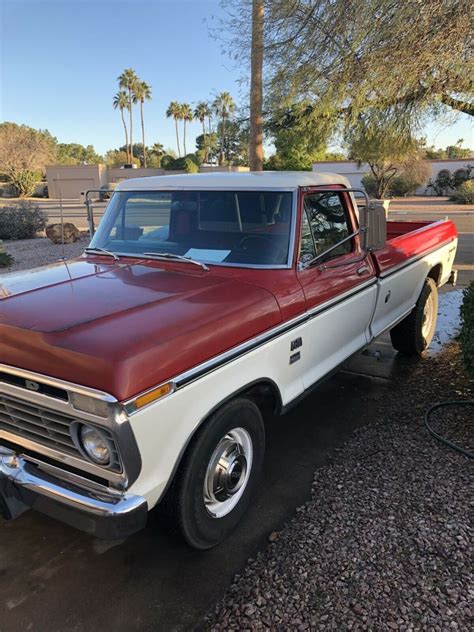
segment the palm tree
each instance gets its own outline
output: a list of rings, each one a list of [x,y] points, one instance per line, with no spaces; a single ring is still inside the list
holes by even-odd
[[[155,156],[158,160],[158,166],[161,166],[161,159],[166,153],[166,152],[162,143],[158,142],[154,143],[150,150],[150,153]]]
[[[178,121],[181,117],[181,106],[178,102],[174,101],[169,104],[166,114],[167,118],[173,118],[175,122],[176,140],[177,142],[178,156],[181,157],[180,145],[179,140]]]
[[[113,105],[114,109],[119,109],[124,129],[126,144],[125,142],[127,157],[127,161],[130,162],[129,152],[128,137],[128,133],[123,111],[129,107],[128,97],[126,91],[122,90],[117,92],[113,100]]]
[[[264,0],[252,0],[252,27],[251,50],[251,77],[250,100],[250,134],[249,153],[250,171],[262,171],[263,167],[263,122],[262,115],[263,93],[263,60],[264,48],[263,44],[264,32]]]
[[[130,162],[133,162],[133,118],[132,113],[133,91],[138,81],[138,77],[133,69],[129,68],[124,70],[120,76],[118,77],[119,87],[126,91],[128,98],[129,120],[129,128],[130,132],[129,136],[130,152]]]
[[[194,110],[194,119],[199,120],[202,125],[203,137],[203,141],[205,144],[205,153],[204,162],[208,162],[209,150],[209,142],[210,138],[206,139],[205,123],[206,117],[210,116],[211,111],[207,102],[202,101],[198,102]]]
[[[143,165],[146,169],[147,165],[146,149],[145,140],[143,106],[145,100],[151,100],[152,97],[151,88],[145,81],[137,81],[133,88],[133,103],[140,103],[141,126],[142,130],[142,135],[143,153],[144,163]]]
[[[184,103],[180,105],[181,118],[183,121],[183,135],[184,157],[187,153],[186,146],[186,122],[192,122],[193,118],[193,112],[189,104]]]
[[[217,115],[220,119],[221,125],[221,133],[219,157],[219,165],[222,165],[224,161],[224,151],[226,135],[226,121],[235,110],[235,104],[231,95],[227,92],[221,92],[216,98],[213,103],[213,107]]]

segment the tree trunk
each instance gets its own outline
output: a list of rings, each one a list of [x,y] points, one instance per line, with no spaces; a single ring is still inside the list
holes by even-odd
[[[128,147],[129,149],[128,140],[128,133],[124,116],[123,112],[123,108],[121,108],[120,111],[125,134],[125,138],[126,142],[125,145],[126,149],[127,161],[129,160],[129,154]]]
[[[184,152],[184,156],[185,158],[187,153],[186,148],[186,119],[183,119],[183,144]]]
[[[146,155],[145,138],[144,124],[143,107],[143,100],[141,100],[140,103],[141,124],[142,130],[142,138],[143,152],[144,168],[148,167],[147,166],[147,159]]]
[[[225,120],[226,118],[224,114],[222,115],[221,126],[221,143],[219,157],[219,166],[222,166],[224,161],[224,156],[225,134]]]
[[[132,105],[133,107],[132,100],[132,92],[130,88],[129,90],[129,118],[130,124],[129,122],[130,128],[130,164],[133,164],[133,137],[132,139],[133,133],[133,122]]]
[[[203,117],[201,121],[202,125],[203,135],[204,149],[205,153],[204,154],[204,162],[207,163],[208,161],[209,147],[208,145],[209,141],[209,137],[206,141],[205,135],[206,137],[205,128],[205,120]]]
[[[211,117],[209,114],[208,121],[208,129],[209,133],[208,144],[209,142],[208,149],[208,161],[209,159],[210,154],[211,150],[211,133],[212,129],[211,122]]]
[[[264,16],[264,0],[252,0],[252,32],[251,55],[251,76],[250,99],[250,134],[249,153],[250,171],[262,171],[263,167],[263,122],[262,117],[263,95],[263,38]]]
[[[177,142],[178,156],[181,157],[180,146],[179,139],[178,120],[175,116],[175,124],[176,138]]]

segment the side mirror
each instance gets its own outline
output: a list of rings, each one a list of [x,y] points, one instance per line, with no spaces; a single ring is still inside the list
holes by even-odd
[[[385,246],[387,233],[386,222],[386,210],[381,202],[375,201],[371,201],[365,211],[365,225],[362,229],[362,244],[364,250],[369,251],[380,250]]]

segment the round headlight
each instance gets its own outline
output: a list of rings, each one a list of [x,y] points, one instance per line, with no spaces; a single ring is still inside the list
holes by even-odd
[[[91,460],[100,465],[109,465],[111,460],[111,454],[108,442],[104,436],[96,429],[89,426],[83,425],[80,430],[79,436],[84,451]]]

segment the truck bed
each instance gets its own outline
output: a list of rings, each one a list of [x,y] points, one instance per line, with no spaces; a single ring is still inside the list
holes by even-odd
[[[379,274],[387,273],[407,263],[411,260],[424,255],[430,251],[456,239],[457,234],[455,226],[451,220],[441,220],[436,222],[426,221],[413,222],[409,221],[387,221],[387,242],[384,248],[373,253],[373,257],[378,269]]]

